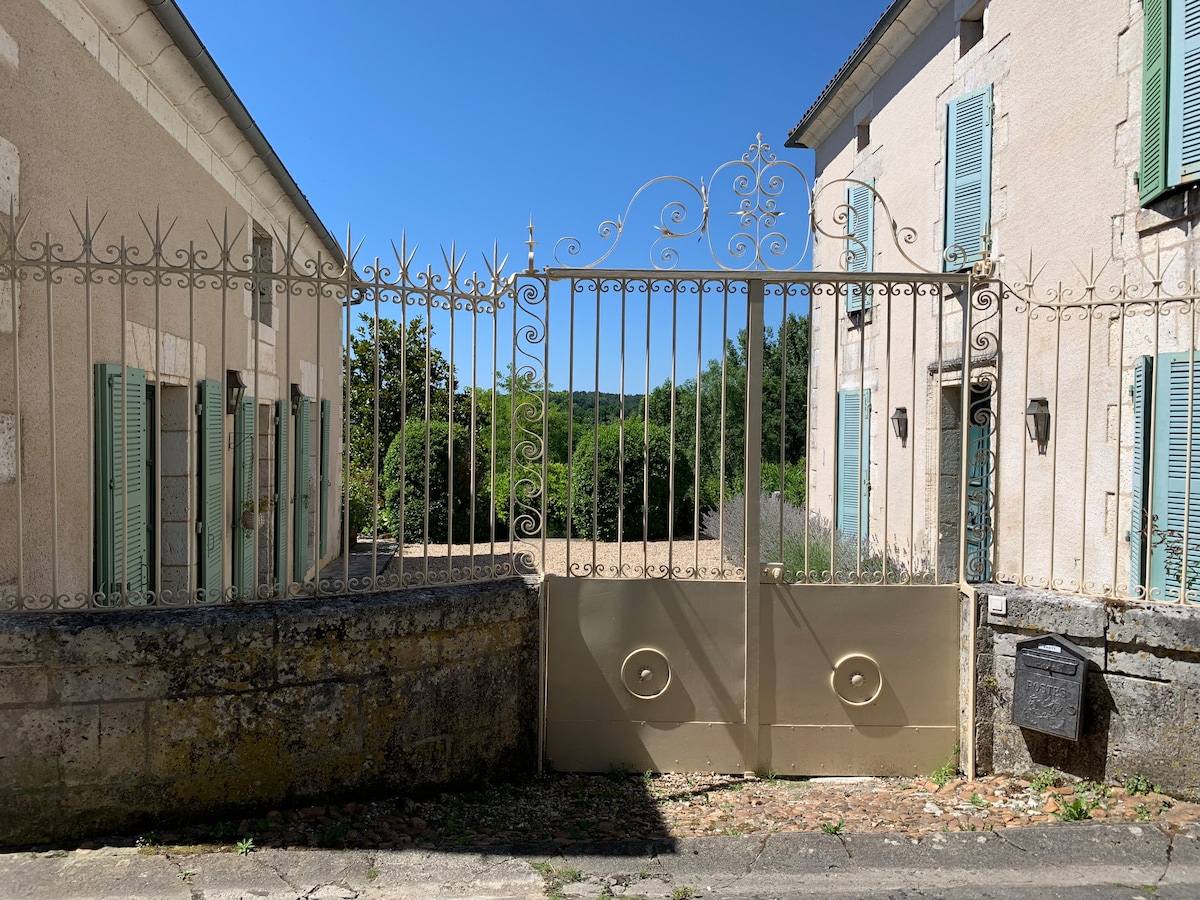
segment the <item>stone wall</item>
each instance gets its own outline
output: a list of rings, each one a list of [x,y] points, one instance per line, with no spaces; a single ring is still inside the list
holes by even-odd
[[[1119,782],[1132,775],[1142,774],[1172,794],[1194,800],[1200,797],[1200,608],[1101,600],[1003,585],[978,585],[979,628],[977,635],[977,766],[981,772],[1021,773],[1046,765],[1085,778]],[[1017,727],[1011,720],[1016,641],[1045,633],[1059,633],[1076,644],[1089,659],[1081,739],[1076,742]],[[988,614],[988,595],[1005,596],[1007,615]]]
[[[172,610],[0,615],[0,845],[34,843],[137,828],[153,821],[194,820],[321,798],[391,791],[535,770],[537,759],[539,603],[537,586],[515,578],[505,582],[372,596]]]

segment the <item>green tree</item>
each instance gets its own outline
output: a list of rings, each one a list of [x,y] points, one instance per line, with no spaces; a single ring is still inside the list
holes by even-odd
[[[643,511],[646,518],[646,540],[661,540],[670,536],[674,527],[691,528],[691,507],[686,495],[692,476],[691,467],[685,456],[677,452],[674,464],[676,503],[674,511],[670,502],[671,455],[669,435],[665,428],[651,424],[647,430],[641,421],[626,421],[623,431],[619,422],[602,425],[598,431],[584,434],[576,444],[572,465],[574,478],[572,504],[573,533],[587,540],[617,541],[620,522],[620,536],[626,540],[641,540],[643,536]]]
[[[472,465],[470,434],[464,426],[443,421],[426,421],[414,417],[405,422],[400,432],[394,437],[385,457],[382,480],[384,503],[393,522],[403,522],[405,543],[426,541],[443,544],[451,533],[450,518],[453,511],[453,543],[464,543],[470,540],[472,498],[476,504],[476,536],[487,535],[489,505],[484,460],[477,454]],[[424,530],[428,514],[428,535]],[[453,453],[449,446],[453,434]]]

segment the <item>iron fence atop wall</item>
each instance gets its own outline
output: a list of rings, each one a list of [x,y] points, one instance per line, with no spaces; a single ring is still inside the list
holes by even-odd
[[[368,261],[348,236],[344,261],[304,253],[305,235],[270,233],[250,222],[182,227],[159,216],[141,221],[137,240],[84,209],[69,240],[11,213],[0,225],[0,500],[15,513],[0,522],[0,596],[9,610],[153,607],[357,593],[549,573],[587,577],[761,580],[814,584],[938,584],[994,580],[1102,596],[1178,601],[1196,599],[1200,544],[1193,442],[1197,283],[1168,292],[1163,268],[1143,293],[1124,281],[1105,292],[1093,270],[1078,292],[998,271],[988,253],[971,271],[927,271],[909,256],[916,234],[898,224],[870,183],[849,181],[806,190],[800,238],[784,234],[783,169],[761,140],[699,185],[675,177],[648,182],[622,216],[601,224],[595,263],[537,269],[531,224],[526,268],[510,273],[497,250],[473,262],[453,248],[423,267],[405,239]],[[653,206],[652,269],[608,268],[640,202],[665,186],[697,199],[698,215],[677,198]],[[812,239],[841,241],[843,272],[799,271]],[[714,237],[716,176],[730,179],[736,202],[728,234]],[[874,240],[890,237],[910,272],[872,272]],[[584,258],[584,243],[568,237],[554,246],[557,264]],[[711,258],[696,267],[686,251],[697,246]]]

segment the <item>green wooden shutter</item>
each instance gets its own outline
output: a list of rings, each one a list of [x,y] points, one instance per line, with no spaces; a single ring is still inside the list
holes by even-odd
[[[950,101],[948,108],[947,154],[946,161],[946,222],[945,243],[947,248],[958,247],[966,253],[965,258],[946,262],[947,268],[959,269],[967,267],[982,258],[983,236],[989,226],[990,208],[992,105],[992,86],[989,85]]]
[[[144,593],[149,587],[149,542],[147,532],[147,446],[146,383],[144,370],[104,364],[96,364],[95,370],[95,579],[97,592],[107,595]]]
[[[993,535],[992,518],[992,491],[993,459],[991,451],[991,429],[992,421],[990,392],[984,387],[976,386],[971,389],[971,404],[968,425],[968,458],[967,517],[965,532],[966,554],[966,579],[971,582],[982,582],[991,580]]]
[[[870,390],[861,391],[842,391],[838,393],[838,419],[837,434],[838,484],[836,508],[836,528],[843,534],[850,537],[859,537],[865,546],[868,537],[869,452]]]
[[[874,249],[873,240],[874,178],[867,182],[869,187],[856,184],[849,186],[847,193],[848,222],[847,228],[850,239],[847,244],[848,272],[873,272]],[[847,311],[870,310],[872,297],[868,286],[861,284],[849,284],[847,288]]]
[[[254,529],[242,526],[242,515],[246,510],[257,514],[258,506],[254,493],[255,399],[246,395],[239,405],[235,416],[233,465],[234,503],[233,584],[238,597],[252,596],[254,588]]]
[[[296,450],[295,495],[293,535],[293,581],[303,582],[307,573],[308,565],[308,517],[310,497],[309,474],[310,432],[311,401],[304,396],[298,402],[295,446]]]
[[[1149,465],[1151,409],[1151,377],[1153,366],[1151,356],[1142,356],[1135,361],[1132,390],[1134,419],[1132,461],[1130,551],[1130,589],[1135,595],[1147,584],[1146,553],[1148,529],[1146,521]]]
[[[1143,84],[1141,156],[1138,182],[1140,201],[1144,204],[1160,195],[1167,187],[1168,107],[1168,0],[1143,0],[1144,35],[1143,48]]]
[[[1200,177],[1200,0],[1175,0],[1175,6],[1169,19],[1170,59],[1168,70],[1170,85],[1168,91],[1170,124],[1168,129],[1173,153],[1168,155],[1169,162],[1177,152],[1178,167],[1168,167],[1168,182],[1174,184],[1188,182]]]
[[[224,397],[221,381],[205,380],[199,384],[200,401],[198,405],[199,433],[199,515],[197,525],[199,544],[198,588],[202,591],[201,598],[211,601],[219,600],[223,591],[224,485],[223,467],[224,453],[223,429],[224,421]]]
[[[327,539],[329,512],[329,490],[330,486],[329,465],[331,414],[331,405],[329,399],[322,399],[320,406],[320,445],[319,528],[320,555],[323,559],[327,552]]]
[[[275,506],[274,529],[274,578],[281,592],[288,582],[287,568],[288,504],[287,500],[288,456],[290,449],[288,431],[290,412],[288,400],[276,401],[275,466],[275,483],[276,491],[274,497]]]
[[[1200,430],[1195,427],[1200,424],[1200,354],[1176,353],[1160,355],[1157,361],[1154,425],[1154,458],[1149,559],[1150,587],[1160,589],[1162,598],[1177,599],[1183,583],[1189,591],[1200,587]]]

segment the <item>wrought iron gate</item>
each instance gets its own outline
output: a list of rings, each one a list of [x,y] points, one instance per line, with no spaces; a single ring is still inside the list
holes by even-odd
[[[986,421],[969,348],[978,344],[970,273],[873,273],[871,232],[879,209],[904,259],[906,238],[871,185],[847,181],[802,194],[811,236],[842,243],[843,272],[800,272],[809,245],[788,244],[780,202],[785,176],[804,176],[772,154],[760,138],[742,158],[719,168],[705,185],[668,177],[643,185],[622,217],[602,224],[598,236],[610,244],[593,264],[526,272],[519,289],[546,300],[548,346],[556,342],[555,322],[569,329],[574,377],[578,320],[594,321],[596,342],[584,354],[598,384],[607,345],[618,365],[623,402],[629,349],[634,346],[642,408],[619,422],[620,461],[627,436],[643,445],[640,497],[627,503],[625,470],[617,480],[616,529],[604,541],[596,525],[604,518],[603,447],[597,436],[585,491],[570,490],[576,516],[566,522],[567,554],[582,525],[584,560],[544,579],[544,756],[558,770],[772,771],[795,774],[894,774],[930,771],[952,753],[959,735],[960,583],[972,556],[986,559],[993,457],[971,452]],[[685,202],[671,198],[660,207],[651,269],[603,269],[628,229],[636,203],[657,188],[693,190],[701,212],[691,220]],[[655,399],[668,437],[668,528],[652,538],[650,434]],[[726,177],[736,197],[732,234],[719,235],[709,198]],[[670,334],[668,390],[654,398],[651,356]],[[687,238],[705,245],[717,269],[686,269]],[[705,329],[720,328],[720,362],[704,366]],[[556,244],[556,262],[575,262],[583,242],[568,238]],[[937,329],[931,359],[918,361],[918,329]],[[826,222],[818,215],[820,195],[836,197]],[[972,539],[965,539],[963,510],[972,503]],[[705,304],[722,311],[710,325]],[[799,440],[788,429],[802,416]]]

